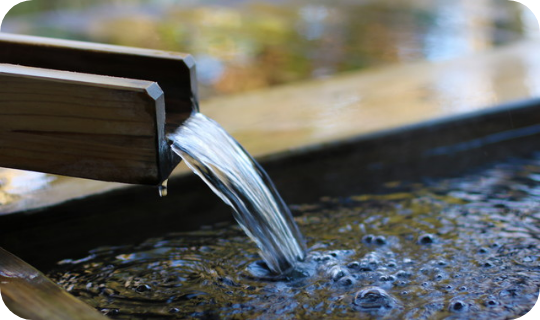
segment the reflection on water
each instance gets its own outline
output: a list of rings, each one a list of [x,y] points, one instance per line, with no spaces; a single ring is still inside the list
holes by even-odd
[[[0,206],[6,206],[22,195],[26,195],[38,190],[45,188],[56,178],[51,175],[39,172],[34,172],[19,170],[0,168]]]
[[[513,41],[537,31],[527,9],[519,4],[505,0],[464,0],[348,1],[344,0],[246,1],[235,0],[221,1],[201,0],[181,1],[151,0],[123,0],[111,1],[81,0],[77,1],[57,0],[53,1],[33,1],[20,4],[9,13],[3,25],[3,31],[76,39],[187,52],[194,54],[198,60],[200,76],[204,96],[235,92],[270,86],[308,78],[321,78],[340,72],[389,63],[427,59],[435,60],[451,58]]]
[[[448,70],[444,77],[437,78],[431,85],[434,94],[437,95],[441,106],[450,111],[457,112],[466,112],[472,110],[472,106],[482,107],[496,105],[497,101],[496,92],[493,87],[492,82],[493,76],[485,72],[477,71],[474,69],[482,69],[479,64],[469,61],[468,65],[461,65],[460,67]]]
[[[437,320],[466,319],[493,320],[514,319],[528,312],[537,300],[540,284],[540,155],[527,160],[512,160],[463,177],[411,185],[392,183],[388,193],[340,198],[324,198],[318,203],[295,206],[294,211],[310,247],[305,262],[300,265],[298,274],[287,277],[271,276],[258,260],[256,249],[235,225],[208,226],[200,230],[154,238],[138,245],[98,248],[84,259],[64,261],[49,275],[70,292],[114,319],[432,319]]]
[[[454,57],[461,53],[468,53],[488,48],[492,46],[497,39],[492,35],[493,29],[491,28],[494,12],[491,12],[494,6],[492,0],[480,0],[474,1],[458,0],[456,1],[435,1],[435,9],[433,12],[433,25],[427,30],[425,38],[425,47],[424,51],[427,58],[431,60],[440,60]]]

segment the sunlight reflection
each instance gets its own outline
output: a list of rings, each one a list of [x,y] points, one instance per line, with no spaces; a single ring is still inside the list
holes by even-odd
[[[315,3],[305,0],[277,1],[224,1],[202,0],[181,1],[161,0],[82,0],[69,2],[58,0],[49,0],[46,4],[42,1],[32,1],[19,5],[8,14],[3,26],[7,32],[66,38],[184,52],[189,52],[200,60],[201,98],[262,88],[308,79],[329,77],[338,73],[394,63],[450,59],[515,41],[534,32],[532,17],[520,4],[504,0],[452,0],[430,1],[423,0],[375,1],[322,0]]]
[[[452,58],[458,55],[470,53],[488,48],[492,45],[492,34],[491,36],[493,22],[490,14],[493,10],[494,2],[487,0],[478,0],[473,2],[466,0],[448,2],[437,2],[436,9],[434,10],[435,22],[428,32],[425,38],[425,51],[426,57],[430,60],[442,60]]]
[[[56,178],[53,176],[45,173],[10,169],[0,168],[0,190],[7,194],[14,195],[25,194],[40,190],[47,187]]]

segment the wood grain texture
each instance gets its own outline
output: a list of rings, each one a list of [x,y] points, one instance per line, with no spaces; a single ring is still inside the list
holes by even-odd
[[[86,162],[79,158],[70,165],[54,163],[43,163],[46,172],[100,180],[130,183],[158,185],[170,175],[181,159],[163,142],[166,132],[172,132],[187,119],[194,110],[198,110],[197,84],[196,80],[195,63],[192,57],[188,54],[58,39],[0,33],[0,63],[13,64],[48,69],[142,80],[156,82],[166,94],[162,97],[164,109],[157,109],[158,123],[164,122],[165,132],[159,131],[155,138],[160,142],[155,145],[154,154],[158,155],[157,164],[154,160],[149,172],[145,166],[126,166],[134,170],[126,175],[125,168],[116,157],[112,162],[102,162],[111,169],[100,173],[98,167],[74,168],[80,165],[88,166]],[[81,104],[69,94],[71,88],[66,85],[64,90],[58,90],[57,95],[68,95],[73,107],[65,114],[61,114],[62,109],[57,106],[51,107],[59,112],[54,116],[70,118],[74,113],[81,112],[78,123],[73,123],[72,127],[80,125],[85,131],[99,119],[84,118],[85,112],[111,114],[111,109],[82,110],[76,107]],[[96,143],[105,140],[111,144],[117,144],[115,151],[119,157],[134,152],[123,149],[138,148],[145,138],[136,139],[134,134],[127,141],[120,136],[110,139],[111,135],[105,132],[105,137],[95,132],[90,138],[75,130],[82,142],[93,138]],[[54,131],[49,125],[47,129],[47,136],[42,136],[43,142],[52,146],[60,142],[65,129]],[[34,130],[18,128],[20,142],[32,142],[38,133]],[[10,119],[5,118],[3,122],[28,120],[31,110],[24,114],[12,114]],[[0,166],[37,170],[30,167],[10,165],[20,161],[12,156],[7,162],[3,161]],[[51,99],[40,104],[42,111],[58,101]],[[118,128],[139,125],[135,122],[124,123]],[[42,127],[51,119],[51,115],[42,118]],[[13,94],[26,94],[23,88],[19,87]],[[6,95],[0,98],[4,103],[13,96]],[[35,113],[31,119],[35,120],[44,114]],[[108,101],[122,101],[122,94],[117,94],[116,100]],[[27,154],[23,156],[29,161],[34,154]],[[129,101],[124,101],[117,106],[126,106]],[[117,174],[112,174],[113,167],[118,169]],[[79,149],[84,150],[85,145],[78,145]],[[148,132],[144,126],[139,129]],[[141,154],[150,150],[140,150]],[[90,153],[99,151],[85,150]],[[40,156],[34,160],[40,162]],[[126,113],[131,108],[125,108]]]
[[[167,116],[166,125],[168,131],[172,131],[187,119],[193,110],[198,108],[197,97],[197,86],[194,60],[189,54],[93,43],[77,41],[0,33],[0,63],[18,64],[26,66],[127,78],[146,80],[157,82],[165,93],[165,103]]]
[[[17,315],[25,319],[38,320],[103,320],[108,319],[96,310],[77,299],[61,288],[31,266],[0,247],[0,288],[3,299],[8,307],[12,311]]]
[[[0,64],[0,166],[108,181],[142,184],[157,185],[167,178],[172,166],[164,131],[164,94],[155,82],[118,78],[4,64]]]

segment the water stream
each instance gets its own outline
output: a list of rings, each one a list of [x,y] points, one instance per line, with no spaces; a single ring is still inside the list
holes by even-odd
[[[305,246],[303,238],[287,206],[281,198],[267,174],[251,156],[216,122],[199,113],[195,113],[180,127],[168,138],[173,141],[172,148],[185,162],[223,201],[234,209],[234,217],[249,237],[256,243],[260,250],[260,254],[270,269],[279,274],[289,270],[305,257]]]

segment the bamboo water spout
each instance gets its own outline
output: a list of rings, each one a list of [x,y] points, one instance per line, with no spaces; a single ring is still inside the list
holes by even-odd
[[[0,166],[99,180],[148,185],[161,185],[181,159],[171,151],[165,135],[179,126],[193,111],[198,110],[194,60],[190,55],[143,49],[6,34],[0,33]]]

